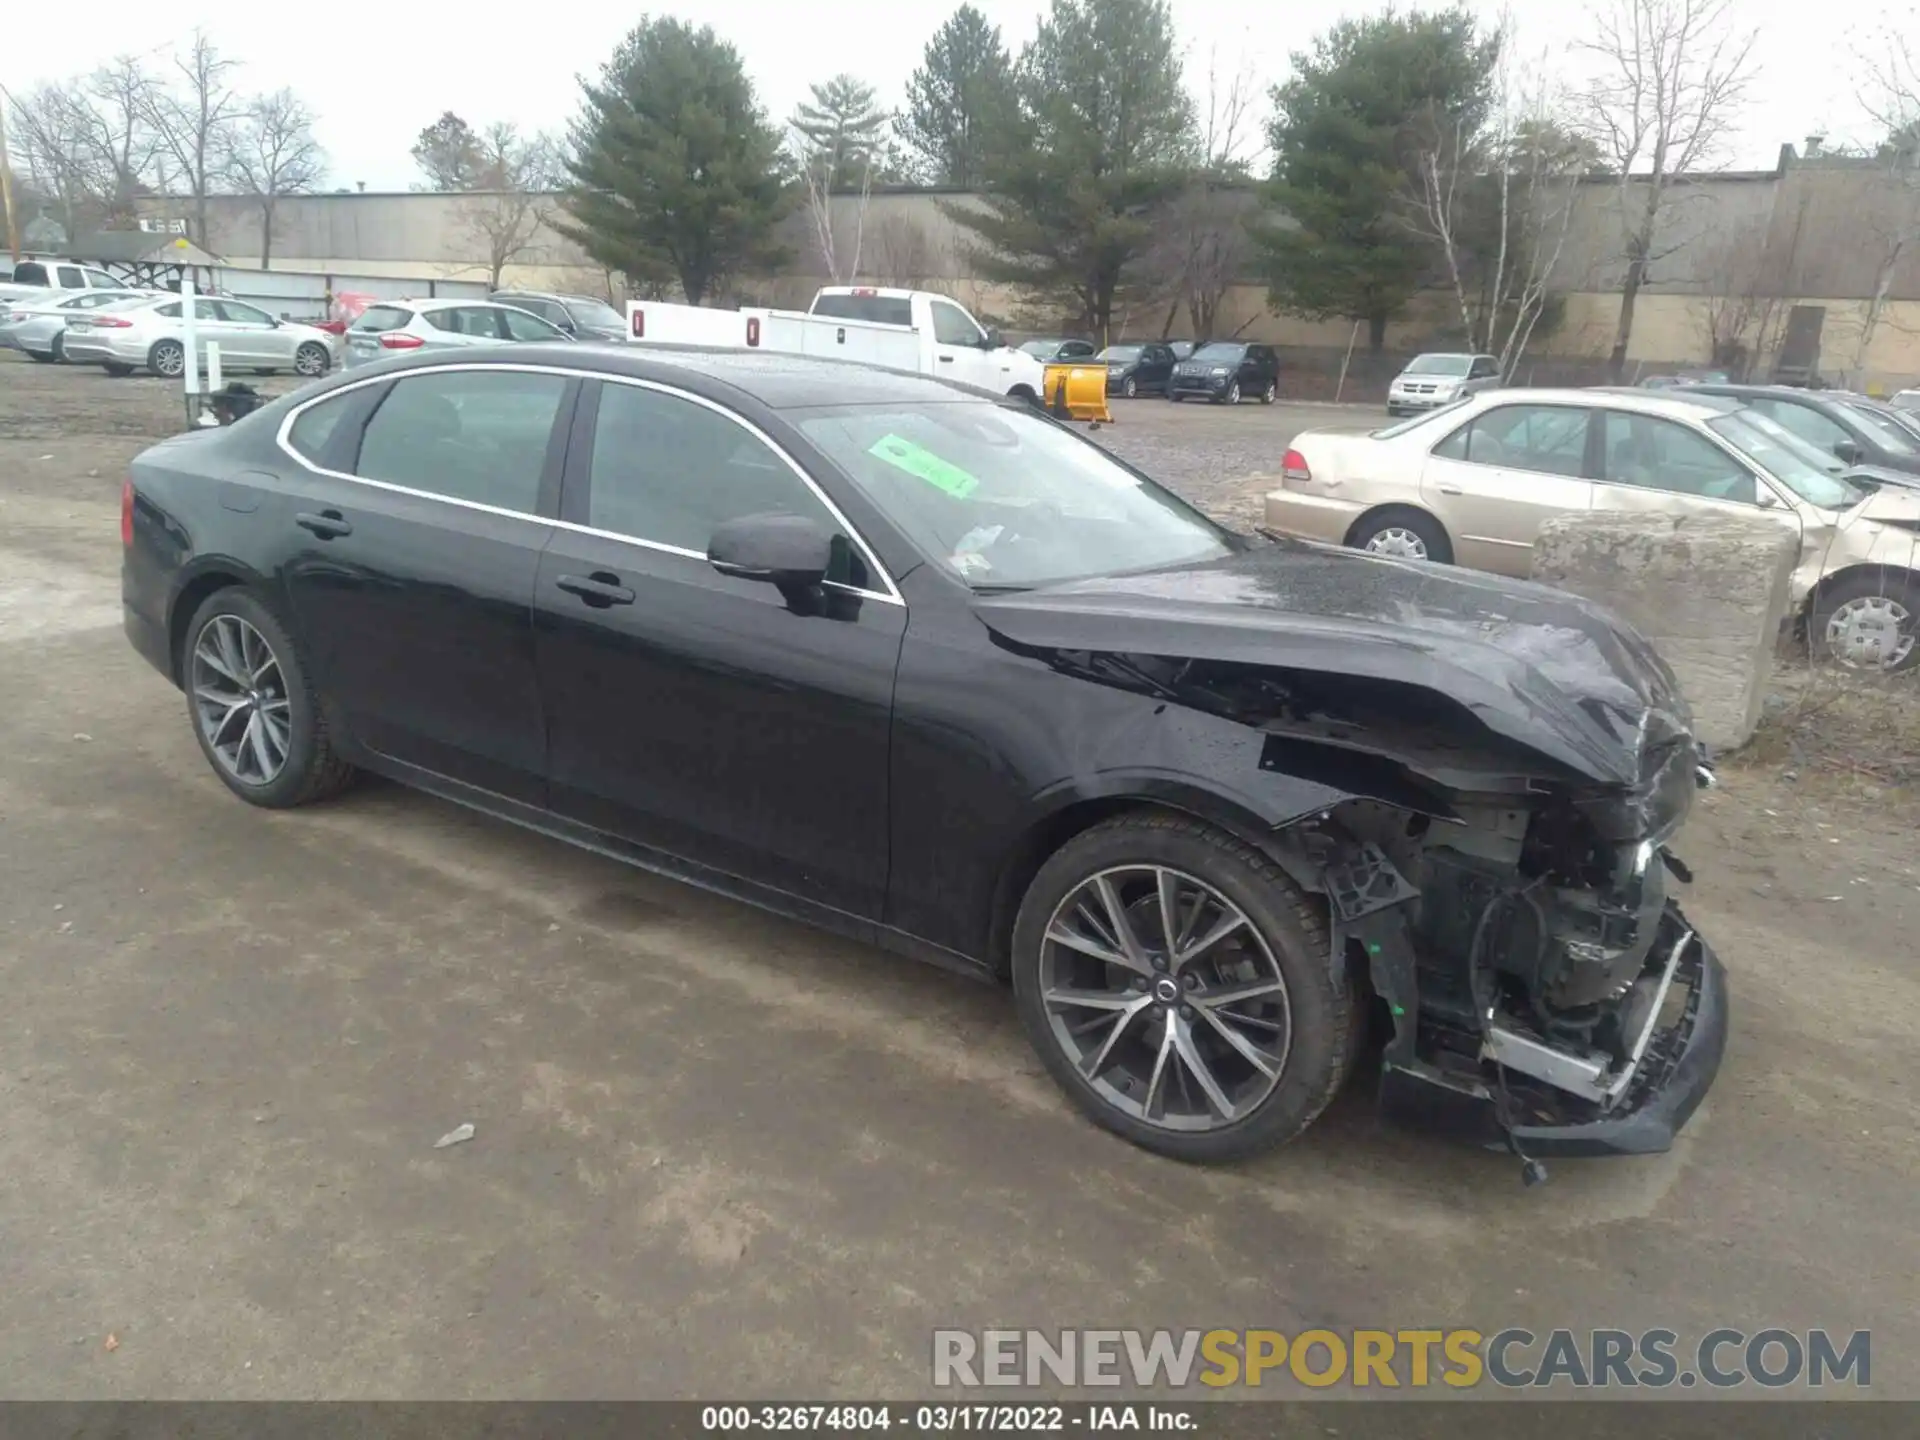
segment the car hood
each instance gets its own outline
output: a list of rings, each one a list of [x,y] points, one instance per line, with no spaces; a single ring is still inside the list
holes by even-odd
[[[1450,696],[1490,729],[1598,783],[1631,787],[1641,783],[1648,753],[1691,736],[1691,717],[1671,671],[1646,640],[1599,605],[1551,587],[1464,570],[1287,540],[1204,563],[980,598],[975,611],[993,633],[1018,645],[1223,661],[1407,683]]]

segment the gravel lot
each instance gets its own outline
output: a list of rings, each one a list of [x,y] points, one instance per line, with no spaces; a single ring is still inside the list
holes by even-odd
[[[1717,1089],[1672,1155],[1558,1165],[1545,1189],[1522,1190],[1513,1163],[1378,1126],[1362,1079],[1302,1144],[1242,1169],[1206,1172],[1156,1160],[1092,1131],[1055,1096],[996,990],[885,958],[386,785],[302,813],[266,814],[232,802],[200,760],[177,695],[130,652],[118,630],[117,492],[129,457],[178,422],[172,387],[0,359],[0,1117],[0,1395],[8,1397],[904,1397],[926,1393],[932,1326],[1594,1327],[1873,1329],[1873,1394],[1919,1399],[1915,929],[1920,909],[1911,811],[1754,763],[1706,797],[1680,847],[1700,874],[1688,907],[1732,972],[1735,1036]],[[1298,427],[1375,418],[1314,407],[1211,409],[1140,400],[1097,438],[1235,520]],[[445,1151],[432,1141],[469,1120],[477,1138]]]

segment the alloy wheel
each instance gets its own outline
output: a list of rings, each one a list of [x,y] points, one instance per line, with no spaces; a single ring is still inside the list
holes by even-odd
[[[297,350],[294,361],[294,370],[302,376],[316,376],[324,374],[327,368],[327,356],[318,346],[307,344]]]
[[[154,370],[164,378],[176,378],[184,372],[184,350],[181,346],[169,343],[156,347],[153,353],[152,362]]]
[[[1400,558],[1427,560],[1429,553],[1425,541],[1410,529],[1400,526],[1388,526],[1378,531],[1367,540],[1363,548],[1369,552]]]
[[[286,766],[292,739],[291,706],[279,660],[259,630],[236,614],[215,615],[200,631],[193,650],[190,680],[196,718],[210,753],[231,778],[251,787],[271,784]]]
[[[1824,638],[1828,652],[1843,665],[1863,669],[1894,669],[1905,661],[1915,645],[1914,617],[1907,607],[1889,595],[1855,597],[1837,607],[1828,619]]]
[[[1213,885],[1181,871],[1158,865],[1133,865],[1101,870],[1070,890],[1047,922],[1039,968],[1039,990],[1054,1040],[1081,1076],[1108,1105],[1142,1122],[1169,1130],[1196,1132],[1216,1130],[1246,1118],[1272,1094],[1286,1067],[1291,1041],[1291,1012],[1286,982],[1269,944],[1244,912]]]
[[[1225,397],[1227,404],[1238,404],[1241,398],[1241,388],[1237,380],[1231,383]]]
[[[1138,390],[1138,385],[1135,377],[1130,376],[1124,381],[1123,392],[1126,397],[1133,398],[1137,396]]]

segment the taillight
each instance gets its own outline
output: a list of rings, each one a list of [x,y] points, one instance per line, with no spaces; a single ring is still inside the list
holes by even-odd
[[[1289,448],[1285,453],[1282,464],[1282,479],[1289,481],[1311,481],[1313,477],[1311,470],[1304,456],[1297,449]]]
[[[123,481],[120,512],[120,526],[123,548],[131,548],[134,536],[134,490],[131,479]]]
[[[132,322],[114,317],[95,315],[91,320],[91,325],[100,328],[132,328]]]
[[[403,332],[391,331],[381,334],[379,343],[382,348],[397,350],[408,350],[421,347],[424,343],[421,337]]]
[[[339,336],[344,334],[346,330],[346,325],[344,321],[334,320],[325,320],[314,323],[314,327],[332,335]]]

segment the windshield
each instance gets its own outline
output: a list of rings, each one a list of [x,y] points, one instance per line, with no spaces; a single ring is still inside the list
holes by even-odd
[[[1823,468],[1817,453],[1769,417],[1747,408],[1710,419],[1705,423],[1731,445],[1805,501],[1825,510],[1842,510],[1859,502],[1868,492]]]
[[[1102,449],[1034,413],[993,404],[960,402],[948,405],[835,407],[793,416],[809,440],[846,470],[866,496],[923,551],[969,584],[986,588],[1030,588],[1082,578],[1220,558],[1235,549],[1227,533],[1170,493],[1124,468]]]
[[[1108,361],[1129,362],[1139,359],[1143,347],[1135,345],[1120,345],[1110,346],[1099,352],[1097,358]]]
[[[1842,407],[1855,421],[1868,430],[1878,444],[1887,450],[1897,454],[1911,456],[1917,453],[1913,438],[1898,421],[1868,406],[1843,402]]]
[[[1207,360],[1219,362],[1239,362],[1244,357],[1246,346],[1221,342],[1212,342],[1203,346],[1191,357],[1195,360]]]
[[[1471,368],[1472,357],[1464,355],[1431,354],[1418,356],[1406,366],[1405,374],[1456,376],[1466,376]]]
[[[590,299],[570,299],[565,302],[565,307],[575,323],[581,325],[624,329],[624,318],[607,302]]]

